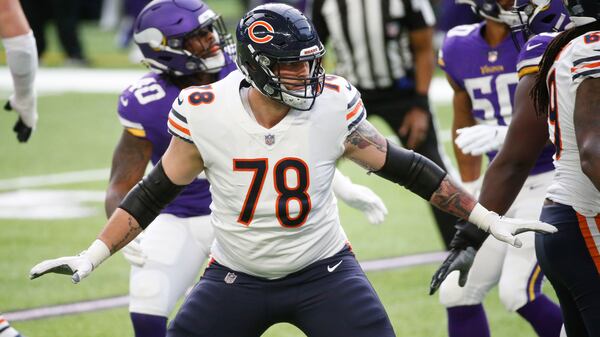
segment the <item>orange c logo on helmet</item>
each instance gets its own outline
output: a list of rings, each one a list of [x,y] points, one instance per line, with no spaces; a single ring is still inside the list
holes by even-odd
[[[255,35],[254,30],[258,27],[263,27],[268,32],[273,33],[274,31],[273,27],[267,22],[265,21],[257,21],[253,23],[252,23],[249,28],[249,36],[251,40],[257,43],[263,44],[268,42],[273,39],[273,37],[270,33],[262,37],[259,37]]]

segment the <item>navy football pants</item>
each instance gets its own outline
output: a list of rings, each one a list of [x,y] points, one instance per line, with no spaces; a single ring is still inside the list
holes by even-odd
[[[595,230],[590,231],[589,226],[595,226],[599,229],[598,222],[592,217],[587,219],[581,215],[577,214],[570,206],[560,204],[544,205],[540,219],[557,227],[559,232],[547,235],[536,233],[536,254],[541,268],[555,290],[559,300],[564,320],[566,332],[569,337],[591,337],[600,336],[600,266],[600,256],[598,256],[598,249],[594,242],[594,237],[590,236]]]
[[[235,271],[214,262],[207,268],[202,278],[189,295],[168,329],[167,337],[254,337],[259,336],[275,323],[285,322],[295,325],[310,337],[360,336],[369,337],[382,337],[395,336],[389,319],[378,297],[349,248],[344,250],[329,258],[317,262],[300,271],[277,280],[266,280]]]

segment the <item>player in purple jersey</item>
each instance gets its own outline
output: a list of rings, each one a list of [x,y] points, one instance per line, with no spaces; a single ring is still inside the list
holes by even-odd
[[[106,214],[110,216],[128,191],[142,178],[149,160],[154,166],[165,151],[171,138],[166,126],[171,105],[182,88],[192,85],[204,85],[220,80],[236,68],[231,59],[234,48],[220,17],[199,0],[162,0],[145,7],[135,22],[135,40],[146,57],[144,61],[153,71],[126,89],[120,96],[118,110],[120,120],[124,130],[114,154],[110,181],[106,198]],[[135,240],[122,251],[131,264],[130,299],[129,307],[135,332],[138,337],[165,336],[166,321],[176,302],[191,284],[206,260],[214,236],[209,221],[211,198],[208,181],[204,178],[198,178],[185,188],[179,196],[163,210],[154,222],[167,224],[155,226],[145,232],[143,240]],[[336,194],[347,203],[364,211],[371,223],[382,222],[387,211],[382,201],[368,188],[352,184],[348,178],[336,172]],[[164,35],[166,45],[161,45]]]
[[[508,10],[513,6],[511,1],[483,1],[472,4],[486,20],[481,24],[457,27],[449,32],[441,52],[440,64],[445,71],[455,92],[453,104],[454,109],[453,133],[455,140],[455,150],[462,179],[471,190],[478,189],[481,160],[480,155],[486,152],[491,162],[502,144],[512,117],[512,105],[518,80],[516,69],[519,50],[526,51],[531,48],[529,44],[522,48],[523,35],[516,35],[518,45],[514,45],[509,26],[517,23],[519,19]],[[534,254],[534,235],[522,234],[521,238],[525,246],[517,250],[488,240],[482,243],[473,262],[473,274],[466,280],[467,273],[462,273],[458,283],[459,273],[452,273],[447,280],[441,284],[440,301],[447,307],[449,336],[459,336],[489,336],[489,330],[482,303],[484,296],[494,285],[498,284],[501,301],[509,311],[515,311],[528,321],[540,336],[558,336],[561,328],[560,310],[539,290],[543,277]],[[529,218],[537,218],[541,210],[543,197],[553,176],[552,155],[554,151],[552,145],[547,145],[540,155],[513,207],[502,213]],[[457,57],[466,54],[471,56],[471,62],[465,63]],[[457,252],[455,239],[451,256]],[[464,252],[475,254],[475,249],[471,248]],[[541,319],[541,313],[553,319]]]
[[[146,6],[137,18],[134,26],[135,40],[145,56],[144,62],[152,71],[125,90],[119,98],[118,109],[119,119],[124,129],[114,153],[110,179],[105,202],[106,213],[109,218],[125,195],[143,176],[149,162],[155,165],[167,148],[171,138],[166,127],[170,106],[181,90],[187,86],[207,84],[221,79],[236,67],[231,60],[233,48],[231,37],[225,29],[222,19],[200,0],[160,0]],[[130,288],[130,314],[135,333],[137,337],[165,336],[167,318],[176,302],[193,282],[206,259],[213,239],[212,229],[208,220],[211,200],[208,181],[203,178],[197,178],[154,220],[166,226],[154,226],[145,232],[143,240],[135,241],[124,249],[125,258],[131,263]]]

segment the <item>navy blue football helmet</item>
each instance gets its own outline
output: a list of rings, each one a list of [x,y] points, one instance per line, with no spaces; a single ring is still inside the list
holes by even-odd
[[[325,50],[311,21],[295,8],[282,4],[266,4],[255,8],[246,14],[240,21],[237,28],[237,65],[244,74],[247,81],[263,94],[288,106],[298,110],[310,110],[318,96],[323,91],[325,74],[322,65],[322,60]],[[309,68],[309,76],[302,78],[282,77],[278,71],[277,64],[293,63],[308,62]]]

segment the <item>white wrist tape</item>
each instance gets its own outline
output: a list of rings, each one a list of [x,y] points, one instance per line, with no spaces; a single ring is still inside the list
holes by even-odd
[[[496,222],[500,217],[497,213],[488,210],[484,207],[481,204],[477,203],[471,212],[469,216],[468,221],[474,224],[484,231],[489,232],[490,226]]]
[[[12,74],[15,87],[15,94],[19,97],[25,97],[31,95],[33,88],[33,84],[38,63],[38,57],[35,39],[32,30],[29,33],[9,38],[2,39],[3,44],[6,51],[7,63]]]
[[[92,264],[94,269],[98,266],[111,255],[108,247],[102,240],[96,239],[90,246],[83,254],[83,255],[87,257]]]

